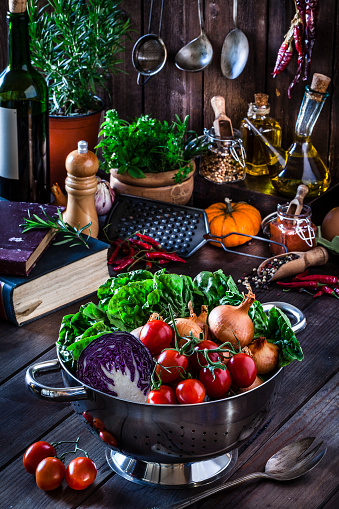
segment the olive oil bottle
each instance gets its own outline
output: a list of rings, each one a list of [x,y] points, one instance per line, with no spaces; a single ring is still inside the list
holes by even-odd
[[[242,139],[246,154],[246,173],[253,176],[260,176],[269,174],[273,177],[274,169],[270,167],[265,149],[261,140],[257,137],[243,119],[240,129]],[[255,102],[249,104],[249,109],[247,115],[255,127],[275,146],[280,147],[281,145],[282,132],[280,124],[276,120],[269,116],[270,110],[270,105],[268,102],[269,96],[266,94],[259,93],[255,95]]]

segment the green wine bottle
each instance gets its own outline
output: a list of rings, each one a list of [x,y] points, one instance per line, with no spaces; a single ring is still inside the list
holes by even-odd
[[[13,201],[23,201],[43,203],[49,203],[50,197],[49,152],[48,127],[48,93],[45,80],[31,65],[29,45],[28,28],[27,0],[9,0],[9,8],[7,16],[8,26],[8,66],[0,75],[0,197]]]

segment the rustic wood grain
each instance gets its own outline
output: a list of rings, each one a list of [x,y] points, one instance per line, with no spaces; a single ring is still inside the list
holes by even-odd
[[[125,48],[123,69],[129,74],[118,73],[108,84],[110,95],[105,94],[106,108],[116,107],[121,117],[128,119],[147,113],[163,120],[173,120],[176,113],[182,118],[189,113],[191,127],[201,134],[204,126],[210,127],[213,115],[210,104],[211,96],[222,93],[226,97],[227,111],[231,114],[235,127],[239,127],[240,121],[247,112],[247,103],[253,100],[253,94],[258,91],[266,92],[270,95],[271,113],[283,126],[283,145],[286,149],[292,142],[295,122],[303,96],[305,82],[301,82],[294,88],[291,101],[287,97],[287,89],[296,71],[296,54],[286,70],[274,79],[271,75],[277,52],[294,14],[293,0],[259,0],[255,2],[238,2],[238,24],[247,36],[250,44],[249,60],[242,74],[236,80],[227,80],[222,74],[220,68],[220,54],[224,37],[233,27],[231,2],[205,0],[206,32],[214,47],[214,58],[210,67],[201,73],[186,73],[174,67],[174,56],[178,49],[196,36],[198,31],[197,4],[195,0],[174,0],[165,3],[162,35],[168,50],[168,60],[163,70],[153,77],[144,88],[136,84],[137,73],[132,65],[131,58],[133,44],[147,29],[150,0],[135,2],[123,0],[122,7],[130,17],[133,29],[132,40]],[[329,95],[314,130],[313,141],[322,158],[328,161],[334,180],[339,180],[339,148],[337,143],[339,106],[337,87],[338,81],[339,13],[336,0],[320,1],[318,26],[312,61],[312,72],[323,72],[333,78]],[[7,33],[6,18],[7,0],[0,3],[0,70],[7,64]],[[155,2],[155,20],[161,4],[159,0]]]

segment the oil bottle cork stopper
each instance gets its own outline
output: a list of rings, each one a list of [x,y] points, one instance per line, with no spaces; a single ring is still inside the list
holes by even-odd
[[[254,95],[255,99],[255,105],[258,107],[266,107],[268,104],[269,96],[266,94],[260,93],[258,93]]]
[[[27,0],[9,0],[9,12],[13,13],[17,13],[17,14],[25,12],[27,7]]]
[[[325,75],[318,73],[314,73],[312,80],[311,87],[310,85],[311,90],[317,92],[321,93],[325,93],[331,81],[331,78],[330,78]]]

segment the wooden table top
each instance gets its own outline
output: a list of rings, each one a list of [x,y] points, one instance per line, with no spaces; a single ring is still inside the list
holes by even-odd
[[[104,449],[87,430],[68,403],[51,403],[36,399],[27,389],[24,381],[26,368],[36,361],[56,358],[55,343],[63,315],[77,311],[80,304],[76,303],[36,321],[18,328],[6,322],[0,322],[0,339],[1,359],[0,368],[1,428],[0,439],[1,461],[1,488],[0,507],[4,509],[32,509],[93,508],[145,509],[158,505],[164,507],[202,490],[204,488],[193,488],[181,490],[145,487],[125,480],[111,470],[105,460]],[[284,369],[284,380],[276,402],[260,431],[239,449],[239,459],[227,478],[235,479],[251,472],[262,471],[268,458],[286,444],[302,437],[314,436],[323,441],[328,451],[320,464],[302,478],[287,482],[258,481],[249,483],[195,504],[195,508],[225,508],[260,509],[264,508],[313,509],[339,507],[338,488],[338,466],[336,452],[338,445],[338,368],[339,300],[327,295],[317,299],[305,293],[284,292],[274,283],[269,290],[258,290],[257,297],[260,302],[285,301],[298,306],[306,315],[308,327],[298,335],[305,357],[302,362],[295,361]],[[98,475],[95,483],[84,491],[72,491],[64,481],[62,486],[52,492],[43,492],[36,486],[34,477],[25,471],[22,464],[22,455],[29,445],[38,440],[55,441],[76,439],[79,435],[81,448],[85,448],[98,467]],[[172,264],[169,268],[170,272],[184,273],[194,276],[201,270],[223,269],[225,274],[231,274],[236,281],[243,275],[248,274],[261,261],[251,258],[232,254],[205,244],[185,265]],[[253,241],[241,250],[268,256],[268,246]],[[332,257],[327,265],[315,271],[326,274],[338,274],[338,258]],[[63,386],[60,373],[43,377],[43,382],[52,386]]]

